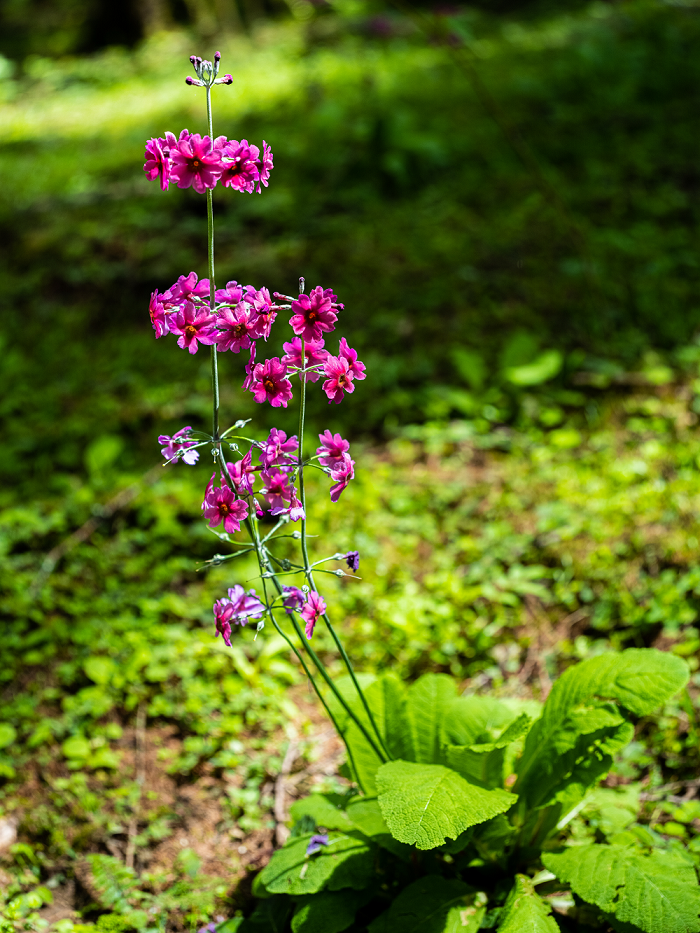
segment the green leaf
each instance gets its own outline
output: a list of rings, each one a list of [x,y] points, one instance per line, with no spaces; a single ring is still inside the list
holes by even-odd
[[[237,933],[286,933],[287,927],[287,919],[291,906],[289,898],[282,896],[277,896],[258,902],[253,914],[242,922],[238,927],[234,926],[230,928]],[[237,918],[228,921],[226,925],[234,923]],[[217,927],[217,933],[223,928]]]
[[[555,377],[561,370],[563,363],[563,358],[560,351],[554,349],[542,352],[532,363],[507,368],[504,372],[505,378],[514,385],[521,386],[530,386],[542,384]]]
[[[428,764],[438,764],[441,760],[441,725],[445,716],[445,711],[455,699],[456,687],[453,679],[443,674],[425,674],[408,689],[405,719],[403,725],[403,736],[408,760]]]
[[[117,669],[115,662],[110,658],[102,656],[93,656],[86,659],[83,666],[86,675],[95,683],[99,685],[104,685],[108,684]]]
[[[0,723],[0,749],[10,746],[15,742],[17,735],[15,728],[10,723]]]
[[[360,896],[354,891],[344,890],[336,892],[323,892],[300,899],[296,910],[291,921],[291,926],[293,933],[339,933],[352,925],[357,910],[361,902]]]
[[[550,852],[543,855],[543,864],[562,881],[569,883],[576,894],[607,912],[613,913],[619,921],[630,923],[649,933],[699,933],[700,890],[693,867],[670,851],[653,850],[648,854],[636,847],[597,845],[573,846],[558,852]]]
[[[377,798],[359,797],[351,801],[347,808],[347,815],[355,827],[375,843],[391,852],[403,861],[410,862],[412,848],[400,842],[393,838],[383,817]]]
[[[380,808],[392,835],[395,839],[423,850],[435,848],[443,844],[446,838],[455,839],[469,827],[483,822],[500,813],[507,811],[516,801],[516,796],[500,789],[486,790],[471,784],[454,771],[442,766],[399,761],[384,764],[377,773]]]
[[[353,824],[347,814],[335,804],[325,795],[318,793],[314,793],[293,803],[290,809],[290,814],[295,821],[301,820],[305,816],[311,816],[318,827],[323,827],[329,830],[349,830],[353,828]]]
[[[678,657],[652,649],[629,649],[625,652],[600,655],[569,668],[555,684],[544,707],[542,715],[528,734],[523,755],[517,769],[519,777],[514,789],[530,807],[542,806],[553,801],[558,793],[574,782],[584,789],[594,783],[610,767],[609,757],[630,739],[630,727],[611,700],[639,716],[650,712],[684,686],[689,677],[687,664]],[[582,742],[581,735],[591,737]]]
[[[471,781],[485,787],[502,786],[504,777],[505,748],[528,732],[531,721],[527,714],[520,714],[502,733],[494,742],[474,744],[465,746],[449,745],[442,750],[447,765],[460,773]]]
[[[470,746],[474,744],[492,742],[495,736],[515,720],[518,715],[511,705],[490,697],[472,696],[463,696],[455,699],[445,708],[440,742],[445,745]]]
[[[518,873],[515,877],[515,885],[511,891],[505,903],[498,928],[498,933],[559,933],[559,926],[551,916],[551,907],[537,894],[531,881],[527,876]]]
[[[71,737],[62,743],[62,749],[63,753],[66,758],[84,759],[90,755],[91,749],[89,742],[82,736],[76,735]]]
[[[348,887],[360,889],[368,884],[374,869],[371,846],[358,834],[348,835],[331,831],[329,835],[329,844],[313,855],[305,856],[311,834],[290,838],[283,848],[275,852],[269,863],[261,873],[261,881],[270,893],[297,895],[313,894],[323,889],[338,890]]]
[[[416,881],[403,890],[393,902],[390,908],[369,926],[369,933],[459,933],[477,933],[486,909],[483,896],[461,880],[448,880],[436,875],[430,875]]]

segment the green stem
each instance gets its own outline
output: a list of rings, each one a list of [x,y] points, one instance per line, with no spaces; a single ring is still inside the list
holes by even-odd
[[[215,306],[214,238],[213,199],[213,189],[207,188],[206,194],[207,202],[208,248],[208,271],[210,286],[210,310],[213,314]],[[211,371],[213,402],[213,429],[212,433],[214,445],[219,442],[219,390],[217,348],[215,343],[211,345]],[[209,84],[206,88],[206,96],[208,127],[209,136],[213,145],[213,128],[211,98],[211,87]]]
[[[300,397],[298,470],[300,497],[303,514],[301,521],[301,548],[305,574],[309,584],[314,591],[318,592],[314,579],[308,553],[306,526],[306,501],[304,479],[303,444],[304,438],[306,399],[306,374],[300,373],[301,393]],[[329,619],[328,614],[324,612],[323,617],[336,646],[340,653],[358,695],[362,703],[381,748],[381,753],[377,752],[376,744],[370,740],[371,744],[378,756],[385,761],[392,759],[368,703],[355,674],[352,664],[338,636]],[[302,366],[306,367],[305,340],[302,336],[301,341],[301,356]]]

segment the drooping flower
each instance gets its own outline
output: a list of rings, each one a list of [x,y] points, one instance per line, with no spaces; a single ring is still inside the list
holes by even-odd
[[[345,359],[348,363],[348,370],[355,379],[362,380],[366,379],[365,364],[358,360],[358,355],[356,351],[348,346],[346,339],[341,337],[339,347],[339,358]]]
[[[169,333],[170,331],[163,304],[161,303],[158,291],[155,289],[151,296],[149,304],[149,313],[151,322],[157,339]]]
[[[240,285],[235,281],[229,281],[224,289],[217,289],[215,292],[215,298],[217,302],[235,306],[241,301],[244,293],[244,287]]]
[[[323,384],[323,390],[328,397],[329,401],[338,404],[342,401],[344,394],[354,392],[353,377],[348,360],[342,357],[334,357],[329,355],[324,363],[324,372],[327,377]]]
[[[194,271],[185,276],[179,276],[178,280],[164,293],[159,296],[166,308],[183,304],[187,299],[195,302],[207,300],[210,295],[210,284],[209,279],[198,280],[198,276]]]
[[[242,387],[245,392],[251,390],[254,382],[254,373],[256,354],[256,345],[254,342],[251,347],[249,361],[245,367],[246,376]]]
[[[257,193],[261,193],[261,184],[267,187],[270,174],[273,167],[273,155],[270,147],[263,139],[263,155],[260,161],[259,176],[259,181],[257,187]]]
[[[251,307],[254,313],[252,319],[252,335],[256,338],[269,339],[272,325],[276,319],[278,308],[273,302],[268,289],[264,287],[258,290],[251,286],[247,286],[243,300]]]
[[[221,158],[221,151],[213,148],[212,141],[209,136],[202,137],[198,134],[192,134],[183,139],[182,133],[171,153],[171,177],[176,180],[179,188],[193,187],[197,193],[204,193],[207,188],[214,188],[224,168]]]
[[[252,588],[247,594],[241,585],[236,585],[228,590],[228,596],[216,601],[213,605],[213,610],[215,617],[217,637],[220,633],[226,645],[231,647],[231,623],[245,626],[250,618],[260,618],[264,613],[265,609]]]
[[[306,850],[306,856],[312,855],[321,850],[320,849],[329,845],[329,838],[327,834],[317,834],[312,836]]]
[[[344,306],[337,303],[336,298],[331,289],[323,289],[318,285],[308,295],[300,294],[298,298],[292,302],[293,315],[289,321],[295,334],[307,340],[319,340],[322,336],[322,332],[333,331],[337,317],[335,310]]]
[[[293,586],[282,586],[283,594],[282,604],[289,615],[295,610],[301,609],[304,604],[306,597],[304,593],[300,588]]]
[[[343,461],[349,449],[349,442],[343,438],[339,433],[332,434],[330,430],[326,429],[323,434],[318,435],[322,446],[317,448],[316,452],[319,456],[319,465],[332,468],[336,465]]]
[[[167,461],[178,459],[189,465],[193,465],[199,460],[199,450],[189,448],[194,448],[197,442],[189,438],[189,436],[193,430],[191,426],[186,426],[181,429],[172,436],[162,435],[158,437],[158,441],[163,447],[161,452]],[[185,452],[180,455],[183,450]]]
[[[335,465],[330,471],[330,476],[334,483],[330,491],[330,497],[332,502],[337,502],[341,494],[354,476],[354,468],[355,462],[347,453],[341,462]]]
[[[241,302],[233,309],[226,307],[219,314],[217,318],[218,334],[216,340],[217,346],[220,351],[230,350],[237,354],[242,349],[247,349],[251,347],[252,343],[251,335],[253,330],[253,324],[251,319],[254,315],[246,304]]]
[[[360,557],[359,551],[350,551],[345,554],[344,558],[348,566],[353,572],[357,572],[359,567]]]
[[[296,435],[288,438],[284,431],[272,428],[267,439],[261,447],[259,456],[260,462],[264,468],[268,469],[273,466],[286,465],[296,461],[292,453],[298,449],[298,439]]]
[[[189,351],[191,355],[197,352],[199,343],[206,345],[214,344],[217,338],[216,327],[216,317],[203,309],[198,311],[189,299],[177,312],[171,315],[169,325],[172,333],[179,335],[178,346]]]
[[[228,533],[240,531],[240,523],[245,520],[248,514],[248,503],[241,499],[237,499],[233,490],[228,486],[224,484],[220,487],[211,486],[208,490],[202,505],[204,516],[208,521],[209,527],[214,528],[223,522],[224,531]]]
[[[305,631],[307,639],[311,639],[318,617],[326,612],[326,604],[324,599],[316,592],[312,590],[308,593],[306,602],[302,608],[300,613],[305,622]]]
[[[290,367],[307,368],[322,365],[328,355],[328,351],[324,349],[324,339],[314,340],[305,341],[304,352],[305,362],[302,361],[301,348],[301,338],[295,336],[291,342],[284,342],[283,347],[286,352],[281,361]],[[317,370],[300,375],[300,379],[315,382],[320,378],[321,372]]]
[[[241,496],[241,493],[252,495],[255,476],[256,468],[252,466],[252,452],[250,449],[247,454],[240,460],[233,463],[227,463],[226,466],[228,473],[237,493]]]
[[[294,490],[290,484],[288,475],[278,468],[261,472],[261,479],[264,486],[263,490],[272,515],[278,515],[287,512],[294,496]]]
[[[169,156],[169,150],[164,149],[161,139],[152,138],[146,142],[145,151],[145,159],[144,170],[148,179],[152,180],[159,177],[161,189],[164,191],[168,190],[171,171],[171,164]]]
[[[242,192],[253,193],[260,176],[258,161],[260,153],[257,146],[249,144],[244,138],[240,143],[236,140],[227,141],[226,145],[222,147],[221,152],[223,168],[221,179],[223,185]]]
[[[317,834],[311,836],[306,851],[306,855],[309,856],[321,850],[321,848],[328,846],[329,842],[329,838],[327,834]]]
[[[256,402],[261,403],[267,400],[274,407],[286,407],[288,402],[292,397],[292,391],[290,383],[287,377],[287,367],[276,357],[275,357],[262,363],[256,364],[253,369],[250,390],[253,394]]]

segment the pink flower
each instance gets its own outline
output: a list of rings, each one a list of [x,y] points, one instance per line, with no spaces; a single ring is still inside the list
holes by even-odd
[[[323,389],[329,399],[329,403],[333,401],[337,404],[341,402],[345,392],[350,393],[354,392],[353,377],[348,360],[342,357],[334,357],[329,355],[324,364],[324,373],[328,377],[323,384]]]
[[[354,379],[362,380],[366,379],[365,364],[358,360],[358,355],[356,351],[348,346],[345,338],[340,338],[339,353],[339,358],[344,359],[348,362],[348,370]]]
[[[156,289],[152,294],[149,305],[149,313],[152,325],[157,339],[169,333],[170,331],[163,304],[159,300],[159,294]]]
[[[323,364],[329,352],[324,349],[324,339],[306,341],[304,350],[305,364],[301,362],[301,337],[294,337],[291,342],[284,343],[283,347],[286,352],[281,361],[291,367],[307,368]],[[320,377],[320,372],[314,371],[299,375],[301,379],[316,382]]]
[[[245,140],[238,141],[232,140],[221,149],[223,170],[221,180],[223,185],[244,192],[253,193],[256,182],[261,178],[258,166],[259,152],[258,147],[251,145]]]
[[[323,331],[333,331],[337,317],[335,310],[344,306],[336,303],[336,298],[331,289],[323,290],[319,285],[307,295],[302,294],[292,302],[291,310],[294,312],[290,322],[295,334],[302,337],[306,340],[317,340],[321,338]]]
[[[239,303],[234,310],[227,307],[222,310],[217,317],[218,333],[216,341],[219,350],[224,351],[231,350],[237,354],[242,349],[251,348],[252,342],[251,336],[253,329],[253,324],[250,318],[254,316],[251,311],[244,303]]]
[[[259,172],[259,181],[257,187],[257,193],[261,193],[261,182],[266,188],[268,185],[268,181],[273,165],[273,157],[271,148],[263,139],[263,155]]]
[[[332,468],[341,463],[345,458],[349,449],[349,442],[341,437],[340,433],[332,434],[329,429],[326,429],[323,434],[318,435],[322,445],[315,451],[319,456],[319,465]]]
[[[160,186],[163,191],[168,191],[171,168],[169,150],[163,148],[163,140],[154,138],[147,141],[145,148],[145,159],[144,170],[149,180],[154,180],[157,176],[160,180]]]
[[[232,489],[225,485],[216,488],[210,484],[202,506],[204,516],[208,521],[209,527],[214,528],[223,522],[224,531],[228,533],[240,531],[240,522],[246,519],[248,514],[248,504],[243,500],[237,499]]]
[[[274,407],[286,407],[288,402],[292,397],[292,390],[289,381],[286,377],[287,368],[279,359],[275,357],[262,363],[256,364],[253,369],[250,390],[253,394],[256,402],[261,403],[267,400]]]
[[[215,293],[216,301],[233,306],[237,305],[242,299],[244,292],[243,286],[239,285],[236,281],[229,281],[224,289],[217,289]]]
[[[344,459],[330,470],[330,476],[334,483],[330,491],[330,497],[332,502],[337,502],[341,494],[348,484],[351,479],[354,478],[354,469],[355,461],[351,459],[349,455],[345,454]]]
[[[198,277],[195,272],[191,272],[188,276],[179,276],[178,280],[164,293],[160,297],[166,308],[176,305],[181,305],[185,300],[200,301],[206,301],[210,296],[210,286],[209,279],[204,279],[198,282]]]
[[[272,428],[267,439],[262,446],[260,452],[260,462],[265,469],[279,465],[285,465],[297,461],[293,454],[298,448],[298,440],[296,435],[288,439],[286,433],[275,428]]]
[[[171,152],[171,159],[172,165],[171,172],[172,178],[176,180],[179,188],[193,187],[197,193],[203,193],[208,188],[214,188],[221,175],[224,167],[221,161],[221,152],[213,148],[211,139],[207,136],[202,138],[199,134],[192,134],[184,139],[182,133],[176,145]]]
[[[242,489],[245,494],[252,495],[255,476],[256,468],[252,466],[252,452],[249,450],[247,454],[240,460],[234,463],[226,463],[228,473],[237,493],[240,495]]]
[[[278,515],[287,512],[294,497],[294,491],[289,482],[289,476],[278,468],[261,472],[261,479],[264,485],[263,491],[266,497],[272,515]]]
[[[196,441],[189,439],[189,436],[192,431],[192,426],[186,426],[175,433],[172,437],[164,435],[158,436],[158,441],[163,447],[161,452],[167,461],[174,459],[180,459],[188,465],[193,465],[199,460],[199,451],[195,449],[189,449],[196,446]],[[182,451],[186,452],[179,456]]]
[[[287,513],[291,521],[295,522],[306,518],[302,504],[293,490],[294,493]]]
[[[311,639],[317,619],[326,612],[326,604],[324,599],[315,591],[310,591],[307,596],[307,600],[301,611],[301,615],[305,622],[305,631],[307,639]]]
[[[221,634],[226,645],[230,647],[231,623],[245,626],[250,618],[260,618],[264,613],[265,609],[252,588],[247,594],[241,585],[236,585],[228,590],[228,597],[216,601],[213,606],[216,623],[217,636]]]
[[[197,311],[192,301],[185,301],[184,308],[179,309],[175,314],[171,315],[170,326],[172,333],[180,335],[178,342],[179,347],[188,349],[191,354],[195,354],[198,349],[198,343],[209,345],[216,343],[216,317],[207,310]]]
[[[253,330],[252,335],[256,338],[263,337],[266,341],[270,334],[272,325],[276,318],[278,307],[273,303],[268,289],[264,287],[258,291],[251,286],[247,286],[243,300],[251,307],[254,312],[252,319]]]
[[[305,595],[300,588],[293,586],[282,586],[283,594],[282,604],[289,615],[295,610],[299,610],[304,605],[305,599]]]

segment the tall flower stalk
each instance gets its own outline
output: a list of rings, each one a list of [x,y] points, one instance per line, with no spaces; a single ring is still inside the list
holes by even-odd
[[[296,297],[229,281],[224,289],[216,289],[215,274],[213,189],[219,184],[249,194],[267,187],[274,157],[265,140],[261,149],[245,140],[230,140],[213,134],[212,87],[232,84],[231,75],[219,76],[220,53],[211,62],[192,55],[196,77],[187,77],[187,84],[205,89],[208,136],[201,137],[183,129],[178,137],[169,132],[147,142],[144,169],[150,179],[158,179],[165,192],[171,183],[207,195],[208,279],[199,280],[195,272],[181,276],[167,291],[152,293],[149,310],[156,339],[171,333],[178,336],[178,346],[194,355],[201,345],[210,346],[212,389],[212,434],[186,427],[172,435],[159,437],[166,459],[196,464],[200,448],[210,447],[215,467],[206,489],[201,509],[211,529],[234,549],[227,555],[217,555],[208,563],[218,564],[252,552],[256,555],[262,588],[261,596],[236,584],[214,604],[216,631],[229,646],[235,628],[256,620],[256,637],[268,620],[293,651],[347,749],[355,770],[346,736],[321,685],[331,694],[349,722],[354,723],[382,763],[392,758],[315,581],[316,571],[346,576],[348,571],[320,566],[330,561],[342,561],[355,573],[359,563],[359,552],[336,553],[312,563],[308,546],[305,471],[309,466],[327,474],[332,482],[330,497],[335,503],[354,476],[348,441],[326,429],[313,456],[305,451],[307,385],[320,381],[329,402],[339,404],[365,376],[365,366],[342,337],[335,357],[325,346],[325,337],[334,331],[342,307],[332,290],[317,286],[307,294],[303,277]],[[256,402],[286,409],[294,394],[293,382],[299,381],[298,436],[290,436],[274,427],[263,443],[241,433],[248,421],[239,420],[221,432],[218,353],[249,351],[242,390],[251,392]],[[310,642],[319,619],[326,625],[367,717],[357,716]],[[291,341],[284,343],[285,355],[258,362],[256,358],[258,345],[267,341],[279,312],[290,311]],[[289,538],[299,541],[300,563],[274,554],[275,542]],[[267,515],[278,519],[271,531],[263,535],[260,522]],[[302,587],[283,584],[282,577],[302,576]],[[230,540],[243,526],[249,541]],[[233,462],[226,461],[227,450],[243,456]]]

